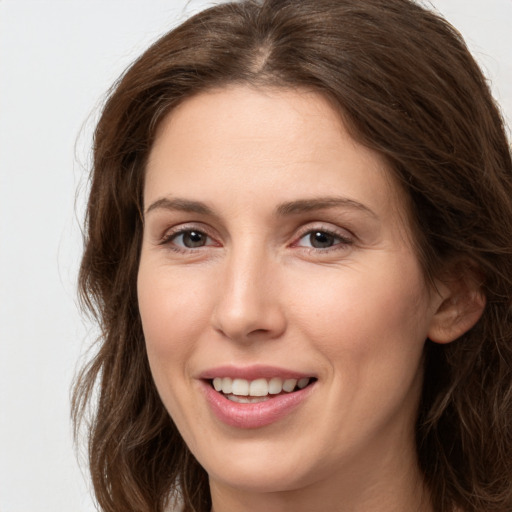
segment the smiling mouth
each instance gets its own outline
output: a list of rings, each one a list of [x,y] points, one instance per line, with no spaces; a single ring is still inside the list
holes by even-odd
[[[212,387],[219,393],[223,395],[229,400],[239,403],[258,403],[267,401],[278,395],[289,394],[304,389],[318,379],[312,377],[307,377],[299,379],[282,379],[278,377],[274,377],[269,379],[263,378],[252,380],[248,380],[239,378],[221,377],[217,377],[209,381]]]

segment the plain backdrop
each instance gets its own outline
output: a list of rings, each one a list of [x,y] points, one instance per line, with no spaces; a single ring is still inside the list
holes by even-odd
[[[80,225],[86,195],[91,135],[105,92],[127,65],[159,36],[192,13],[215,2],[174,0],[0,0],[0,512],[88,512],[94,510],[85,468],[80,469],[73,447],[69,417],[69,388],[79,360],[95,336],[95,328],[80,316],[76,302],[76,278],[81,249]],[[431,3],[461,31],[477,59],[482,65],[510,126],[512,115],[512,0],[436,0]]]

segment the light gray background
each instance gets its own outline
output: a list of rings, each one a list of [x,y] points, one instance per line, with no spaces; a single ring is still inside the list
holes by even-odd
[[[91,134],[104,93],[126,66],[159,35],[200,8],[214,2],[174,0],[0,0],[0,512],[88,512],[94,510],[87,488],[87,478],[80,471],[72,445],[69,418],[69,387],[80,356],[94,337],[94,328],[80,318],[75,301],[75,283],[81,248],[79,221],[82,217]],[[436,0],[431,3],[460,30],[485,70],[510,126],[512,116],[512,0]]]

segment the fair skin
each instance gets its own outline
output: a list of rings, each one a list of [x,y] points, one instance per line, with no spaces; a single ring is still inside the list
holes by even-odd
[[[214,512],[302,511],[391,512],[432,511],[415,456],[414,426],[422,380],[422,353],[426,337],[448,343],[468,327],[462,320],[450,327],[450,288],[438,282],[435,292],[427,287],[413,247],[402,198],[382,157],[352,140],[331,105],[317,93],[233,86],[193,96],[174,110],[162,123],[148,161],[144,193],[144,231],[138,280],[139,305],[152,374],[159,394],[190,450],[209,474]],[[237,394],[213,390],[213,378],[271,379],[273,371],[276,378],[303,377],[305,389],[247,399],[247,391]],[[291,407],[264,408],[284,397],[298,397]],[[239,396],[257,403],[239,403]]]

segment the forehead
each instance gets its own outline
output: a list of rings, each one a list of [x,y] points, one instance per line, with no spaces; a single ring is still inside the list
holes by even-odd
[[[145,188],[145,204],[163,195],[192,195],[195,199],[207,202],[224,199],[231,204],[243,198],[246,204],[265,203],[271,190],[275,199],[284,202],[313,196],[342,195],[347,198],[372,204],[378,209],[396,210],[399,215],[405,212],[404,199],[384,158],[377,153],[354,140],[347,131],[339,111],[321,94],[306,90],[231,86],[196,95],[186,100],[170,113],[161,123],[148,161]]]

